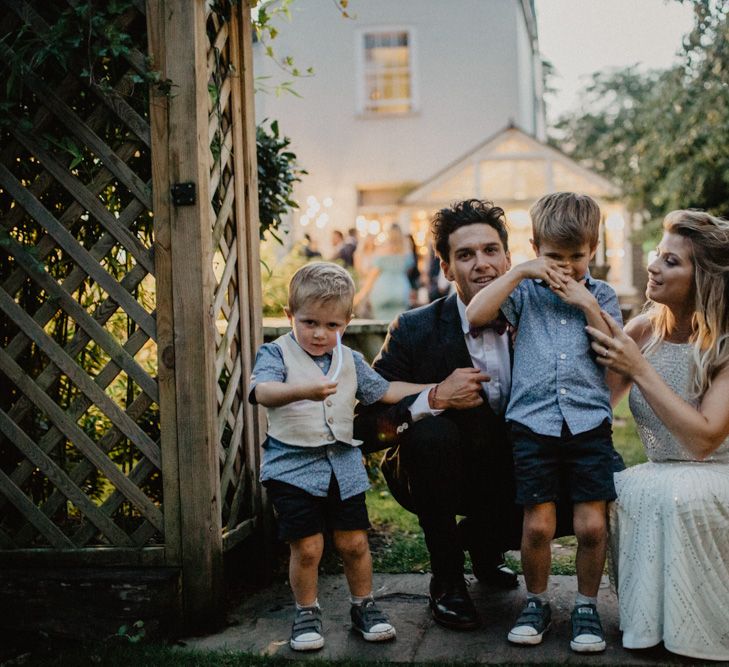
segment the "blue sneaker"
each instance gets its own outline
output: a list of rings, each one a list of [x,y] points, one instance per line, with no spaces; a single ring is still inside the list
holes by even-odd
[[[321,610],[317,605],[309,607],[304,607],[297,609],[292,628],[290,643],[291,648],[296,651],[305,651],[321,649],[324,645],[324,639],[322,633],[322,625]]]
[[[551,608],[549,603],[542,603],[538,598],[530,598],[508,635],[508,640],[512,643],[522,645],[537,645],[541,643],[544,635],[549,629],[551,621]]]
[[[365,600],[362,604],[353,604],[351,607],[351,617],[353,629],[361,633],[364,639],[371,642],[380,641],[386,641],[395,638],[396,632],[387,615],[377,607],[373,598]]]
[[[573,651],[580,653],[603,652],[606,648],[606,644],[600,618],[595,606],[591,604],[576,605],[571,614],[572,636],[570,647]]]

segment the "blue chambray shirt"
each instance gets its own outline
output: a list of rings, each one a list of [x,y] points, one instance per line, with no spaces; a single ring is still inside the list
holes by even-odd
[[[299,447],[287,444],[268,436],[264,442],[260,476],[261,481],[276,480],[295,486],[314,496],[323,497],[327,496],[331,475],[334,474],[340,489],[340,498],[345,499],[368,490],[370,486],[360,449],[349,444],[337,442],[316,447]],[[283,382],[286,378],[286,371],[280,347],[274,343],[267,343],[259,348],[250,381],[249,401],[255,403],[254,389],[256,384],[271,381]],[[370,367],[359,352],[352,350],[357,380],[356,399],[365,404],[371,404],[383,397],[390,384]],[[332,355],[312,356],[324,375],[329,371]]]
[[[589,338],[585,330],[586,318],[579,309],[564,302],[540,280],[528,279],[521,282],[502,305],[501,310],[509,322],[517,328],[514,350],[511,394],[505,416],[507,421],[519,422],[537,434],[560,437],[563,419],[573,434],[584,432],[600,425],[606,418],[612,420],[610,393],[605,380],[605,370],[595,362]],[[616,292],[606,283],[586,275],[586,285],[601,307],[622,325],[622,320]]]

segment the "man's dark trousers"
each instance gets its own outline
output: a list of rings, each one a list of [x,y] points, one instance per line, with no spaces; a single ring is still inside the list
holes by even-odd
[[[355,436],[365,441],[364,452],[388,448],[381,468],[395,499],[419,518],[430,554],[433,574],[440,578],[462,577],[463,548],[495,563],[498,555],[506,549],[518,548],[521,528],[521,511],[514,504],[513,459],[502,416],[495,414],[486,401],[475,409],[451,410],[413,422],[409,409],[416,397],[412,395],[395,405],[358,406],[355,422]],[[385,378],[426,384],[441,382],[456,369],[474,367],[465,343],[455,294],[401,315],[391,327],[384,345],[373,366]],[[458,529],[456,515],[464,516]]]

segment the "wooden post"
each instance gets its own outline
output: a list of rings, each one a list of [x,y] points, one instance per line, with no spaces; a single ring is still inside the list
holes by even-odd
[[[204,0],[147,0],[151,55],[162,78],[172,80],[172,91],[166,102],[166,114],[158,107],[152,115],[155,228],[161,231],[156,244],[158,271],[168,271],[160,298],[172,298],[172,309],[162,307],[159,314],[165,339],[159,348],[163,462],[164,477],[176,474],[176,478],[165,482],[165,516],[170,518],[167,536],[173,541],[171,554],[177,550],[182,571],[183,616],[186,631],[199,630],[215,625],[222,615],[222,540],[217,445],[214,361],[215,345],[212,307],[214,291],[209,185],[210,153],[208,134],[207,43]],[[195,191],[191,204],[171,201],[171,187],[183,183],[192,183]],[[180,532],[177,546],[169,528]],[[169,383],[170,372],[174,372],[174,392]]]

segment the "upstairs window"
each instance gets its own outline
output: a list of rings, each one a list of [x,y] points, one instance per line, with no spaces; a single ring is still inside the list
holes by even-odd
[[[365,114],[401,114],[415,111],[413,71],[414,48],[412,31],[405,29],[370,31],[361,33],[362,54],[361,59],[362,67],[361,100],[360,111]]]

